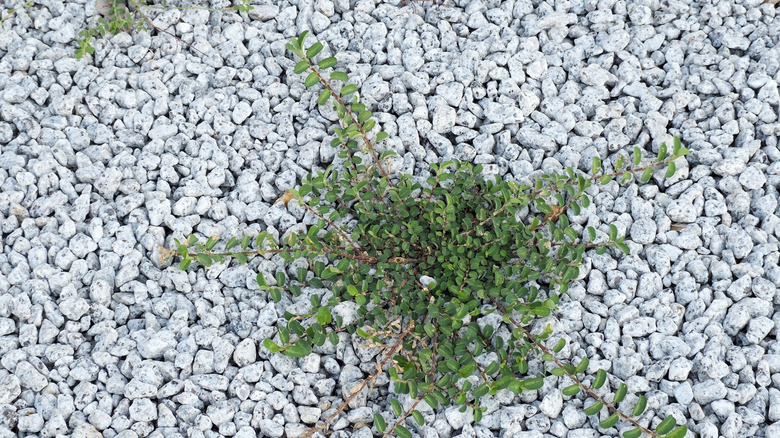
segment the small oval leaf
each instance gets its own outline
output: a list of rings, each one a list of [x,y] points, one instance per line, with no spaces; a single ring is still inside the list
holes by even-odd
[[[629,431],[624,432],[623,434],[623,438],[638,438],[640,437],[642,433],[642,429],[637,427]]]
[[[644,395],[640,395],[636,405],[635,406],[632,413],[633,416],[637,416],[641,415],[644,411],[646,407],[647,403],[647,399]]]
[[[602,402],[597,402],[592,405],[584,409],[584,411],[587,415],[592,416],[598,414],[598,411],[599,413],[603,406]]]
[[[535,377],[537,378],[532,378],[524,380],[523,383],[523,387],[528,390],[534,390],[542,388],[544,385],[544,379],[540,377]]]
[[[349,76],[345,73],[343,72],[335,71],[330,74],[330,79],[333,80],[338,80],[345,81],[345,82],[349,80]]]
[[[599,427],[603,429],[608,429],[616,425],[619,419],[619,417],[617,413],[615,413],[611,415],[611,416],[604,420],[599,423]]]
[[[340,94],[342,96],[353,93],[357,91],[357,86],[353,84],[348,84],[341,89]]]
[[[607,375],[606,371],[602,369],[597,370],[597,374],[592,386],[593,389],[598,389],[602,387],[606,381]]]
[[[671,431],[676,425],[676,421],[674,417],[669,414],[666,418],[657,425],[656,430],[657,433],[662,435],[667,433]]]
[[[648,168],[644,170],[644,171],[641,178],[641,182],[645,183],[649,181],[652,175],[652,168]]]
[[[663,161],[667,154],[667,145],[663,142],[660,146],[657,158],[657,161]]]
[[[311,72],[307,77],[304,82],[305,87],[310,87],[316,84],[318,81],[317,73],[313,72]]]
[[[379,432],[382,433],[385,431],[386,427],[386,423],[384,419],[379,413],[375,413],[373,416],[374,420],[374,424]]]
[[[676,166],[674,162],[670,162],[668,165],[668,167],[665,176],[666,178],[670,178],[675,174],[676,170]]]
[[[409,430],[403,426],[401,425],[397,425],[395,429],[396,434],[401,438],[412,438],[413,436]]]
[[[295,65],[294,70],[295,73],[298,74],[302,73],[308,69],[308,65],[306,61],[300,61]]]
[[[318,67],[321,69],[329,68],[335,66],[337,63],[337,59],[334,57],[329,57],[319,62]]]
[[[312,58],[318,54],[323,48],[323,45],[319,42],[317,42],[307,49],[306,54],[307,57]]]
[[[392,408],[395,415],[399,416],[401,415],[403,411],[402,407],[400,403],[397,399],[390,399],[390,403]]]
[[[328,100],[331,96],[331,93],[329,89],[324,89],[320,94],[317,101],[318,105],[324,105]]]
[[[672,432],[668,434],[665,438],[684,438],[687,433],[687,426],[683,425],[676,429]]]
[[[569,386],[568,386],[562,390],[562,394],[565,396],[572,396],[576,395],[580,392],[580,388],[578,384],[573,384]]]
[[[627,393],[627,387],[625,383],[621,383],[618,388],[615,394],[614,401],[613,399],[613,404],[617,404],[621,402],[625,397]]]
[[[424,425],[425,421],[423,416],[418,410],[414,410],[412,413],[412,415],[417,423],[421,426]]]

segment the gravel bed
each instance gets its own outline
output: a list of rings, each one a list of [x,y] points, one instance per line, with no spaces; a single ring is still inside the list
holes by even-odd
[[[327,345],[301,361],[268,353],[261,340],[276,336],[282,313],[307,311],[308,295],[274,304],[253,282],[257,271],[297,270],[275,257],[184,271],[161,261],[158,245],[171,247],[174,237],[253,234],[265,229],[278,237],[311,221],[299,206],[273,203],[307,174],[334,162],[329,142],[336,113],[316,106],[317,91],[305,90],[302,76],[293,74],[294,56],[283,48],[291,37],[308,28],[360,88],[360,96],[390,136],[384,145],[400,154],[390,169],[426,178],[429,164],[453,158],[484,164],[485,174],[518,180],[567,166],[588,170],[594,155],[610,167],[620,152],[639,146],[650,158],[676,134],[693,153],[670,180],[660,170],[647,185],[620,188],[614,183],[592,190],[593,203],[571,222],[603,230],[612,222],[625,234],[633,255],[589,253],[582,276],[549,321],[569,343],[562,357],[589,356],[591,372],[601,367],[650,399],[642,423],[654,425],[669,413],[689,427],[688,437],[715,438],[780,437],[779,249],[780,22],[775,6],[758,1],[550,0],[469,1],[443,4],[334,0],[265,1],[248,14],[188,10],[150,11],[155,23],[206,53],[202,55],[167,35],[144,31],[95,41],[95,55],[78,61],[73,56],[77,35],[95,13],[94,1],[38,0],[9,17],[0,33],[0,436],[145,437],[296,437],[335,411],[347,390],[372,371],[376,353],[345,335],[338,347]],[[517,396],[505,390],[485,400],[489,408],[480,424],[454,407],[434,412],[421,403],[427,426],[407,425],[421,437],[586,438],[618,435],[618,429],[602,430],[582,412],[583,399],[565,401],[554,377],[542,389]],[[377,436],[372,413],[388,413],[388,379],[383,376],[332,423],[332,438]],[[348,320],[355,311],[346,306],[338,311]],[[226,0],[211,0],[210,7],[231,6]]]

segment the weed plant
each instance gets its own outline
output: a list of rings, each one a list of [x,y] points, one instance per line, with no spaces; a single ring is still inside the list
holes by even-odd
[[[256,285],[278,303],[285,295],[299,296],[310,291],[311,311],[303,314],[285,313],[277,336],[262,343],[269,351],[296,358],[305,357],[327,342],[337,345],[340,331],[357,335],[381,351],[373,373],[354,388],[335,413],[310,430],[308,436],[326,427],[369,382],[373,386],[380,373],[388,373],[392,392],[412,398],[406,409],[396,397],[388,400],[388,412],[374,414],[373,424],[378,432],[410,438],[411,418],[421,426],[426,421],[416,406],[423,402],[434,408],[455,404],[479,421],[486,410],[480,400],[505,388],[516,394],[539,390],[546,383],[560,387],[564,398],[585,398],[585,414],[597,417],[599,428],[605,431],[620,425],[623,438],[636,438],[644,433],[653,437],[682,438],[688,429],[671,416],[651,423],[655,415],[645,396],[629,394],[627,384],[590,365],[588,356],[568,363],[557,357],[567,342],[551,338],[554,329],[548,323],[532,334],[532,323],[555,312],[560,297],[579,275],[585,251],[630,253],[615,224],[583,228],[570,222],[568,214],[578,215],[592,202],[586,191],[594,184],[647,182],[651,177],[672,177],[676,160],[689,153],[676,136],[670,149],[663,143],[654,161],[643,163],[642,150],[635,146],[631,160],[621,154],[607,165],[594,156],[590,175],[568,168],[561,174],[542,175],[530,184],[481,176],[482,166],[454,160],[431,165],[431,176],[423,184],[406,175],[391,176],[385,159],[395,154],[376,147],[388,134],[382,131],[372,135],[376,122],[371,111],[358,101],[357,88],[343,71],[324,72],[338,65],[335,56],[313,61],[324,46],[318,42],[304,49],[305,31],[286,46],[302,60],[293,67],[296,74],[307,72],[305,87],[323,84],[316,103],[324,106],[331,101],[340,121],[330,146],[339,148],[340,163],[331,164],[324,172],[309,175],[298,189],[286,193],[317,220],[305,233],[290,233],[283,240],[266,231],[253,236],[231,236],[220,252],[215,250],[220,238],[213,236],[203,243],[195,236],[162,253],[164,258],[180,255],[179,267],[186,271],[194,261],[206,267],[234,256],[242,265],[252,256],[279,256],[286,262],[308,259],[310,269],[300,267],[292,279],[282,269],[269,276],[257,273]],[[357,307],[357,319],[349,322],[332,310],[344,302]]]
[[[128,2],[113,0],[107,0],[106,17],[99,17],[95,25],[79,32],[80,39],[76,41],[78,46],[75,51],[75,58],[80,59],[86,54],[94,54],[93,39],[98,36],[116,35],[120,32],[127,31],[134,29],[139,31],[151,28],[170,36],[205,56],[206,54],[164,29],[154,24],[151,18],[144,13],[144,9],[156,9],[160,10],[173,9],[185,10],[192,9],[214,11],[226,11],[247,12],[253,9],[248,0],[240,0],[234,7],[220,9],[199,7],[168,6],[165,0],[162,5],[149,5],[143,0],[125,0]]]

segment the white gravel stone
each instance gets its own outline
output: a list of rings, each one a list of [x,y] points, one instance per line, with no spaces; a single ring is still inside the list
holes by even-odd
[[[563,402],[562,395],[560,391],[556,389],[552,389],[543,399],[539,407],[539,408],[543,414],[550,418],[557,418],[560,413],[563,406]]]
[[[158,418],[157,407],[151,399],[147,398],[140,398],[135,400],[130,404],[129,411],[130,418],[135,421],[146,422],[152,421]]]
[[[0,379],[0,404],[12,404],[21,393],[21,386],[19,378],[11,373]]]

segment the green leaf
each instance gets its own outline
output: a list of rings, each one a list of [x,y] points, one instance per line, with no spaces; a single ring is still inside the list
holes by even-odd
[[[645,169],[641,177],[641,182],[645,183],[649,181],[652,176],[652,168],[649,168]]]
[[[599,427],[603,429],[608,429],[616,425],[619,419],[619,417],[617,413],[615,413],[611,415],[611,416],[604,420],[599,423]]]
[[[318,54],[323,48],[323,46],[320,42],[316,42],[306,51],[306,55],[308,58],[312,58]]]
[[[667,145],[663,142],[660,146],[658,154],[656,159],[658,162],[663,161],[667,154]]]
[[[636,404],[632,412],[632,416],[637,416],[641,415],[644,411],[646,407],[647,403],[647,399],[644,395],[640,395]]]
[[[283,344],[287,344],[288,343],[290,339],[289,330],[283,327],[282,326],[279,330],[279,335],[280,339]]]
[[[349,80],[349,76],[345,73],[343,72],[335,71],[330,74],[330,79],[333,80],[338,80],[345,81],[345,82]]]
[[[322,90],[322,91],[319,96],[317,101],[318,105],[324,105],[328,100],[331,96],[331,94],[330,90],[326,88],[326,89]]]
[[[615,165],[615,170],[619,171],[623,166],[624,162],[624,157],[622,154],[618,154]]]
[[[186,258],[181,261],[179,265],[180,270],[187,270],[191,264],[191,260],[193,259]]]
[[[241,244],[242,245],[240,245],[242,249],[246,249],[248,247],[251,240],[250,236],[244,236],[242,239]]]
[[[616,245],[620,248],[622,252],[627,255],[630,255],[630,249],[626,244],[622,243],[617,243]]]
[[[598,173],[601,169],[601,161],[599,157],[595,155],[592,159],[592,172],[594,175]]]
[[[262,272],[258,272],[256,279],[258,285],[261,289],[269,287],[266,281]]]
[[[676,421],[674,417],[669,415],[656,426],[656,432],[662,435],[667,433],[671,431],[676,425]]]
[[[629,431],[624,432],[623,434],[623,438],[638,438],[640,437],[642,433],[642,429],[638,427],[635,428]]]
[[[411,433],[407,428],[401,425],[396,425],[395,431],[397,435],[401,438],[412,438],[413,435]]]
[[[306,30],[300,33],[298,40],[296,41],[293,39],[294,44],[297,44],[297,48],[302,48],[305,40],[309,32],[310,31]]]
[[[676,166],[674,162],[670,162],[668,165],[668,167],[665,176],[666,178],[670,178],[675,174],[676,170]]]
[[[605,185],[612,181],[612,177],[611,175],[605,174],[600,179],[600,183],[601,185]]]
[[[551,314],[551,310],[549,308],[544,306],[540,306],[533,309],[534,313],[538,316],[543,317],[549,316]]]
[[[263,342],[264,347],[273,353],[277,353],[281,350],[279,346],[276,344],[270,339],[266,338]]]
[[[490,389],[487,384],[483,384],[473,390],[473,394],[476,399],[478,399],[488,393]]]
[[[386,423],[384,419],[379,413],[375,413],[373,416],[374,420],[374,423],[380,433],[384,433],[386,427]]]
[[[638,166],[640,164],[642,157],[642,153],[640,148],[636,146],[634,148],[634,155],[633,160],[634,166]]]
[[[389,400],[391,406],[396,416],[400,416],[401,415],[403,411],[402,407],[400,403],[397,399],[393,398]]]
[[[415,420],[419,426],[420,426],[424,425],[425,421],[423,415],[417,410],[412,411],[412,415]]]
[[[432,409],[436,409],[438,405],[438,403],[436,399],[433,395],[429,394],[428,394],[423,397],[423,399]]]
[[[286,281],[286,278],[285,274],[281,271],[277,271],[275,278],[278,286],[283,287]]]
[[[610,224],[609,227],[609,239],[613,241],[617,238],[617,234],[618,232],[617,228],[614,224]]]
[[[227,243],[226,246],[226,250],[228,250],[238,244],[238,239],[235,237],[231,237]]]
[[[295,65],[294,69],[294,73],[298,74],[302,73],[308,69],[308,63],[305,61],[300,61]]]
[[[584,409],[584,411],[587,415],[592,416],[598,414],[598,412],[602,409],[603,405],[600,401],[597,401],[597,402],[590,406]]]
[[[376,142],[378,142],[388,137],[388,133],[383,131],[380,131],[376,136]]]
[[[357,91],[357,86],[353,84],[348,84],[341,89],[340,94],[342,96],[344,96],[353,93]]]
[[[550,373],[558,377],[562,377],[565,373],[565,370],[562,368],[555,368],[551,370],[550,369]]]
[[[687,433],[687,426],[683,425],[667,435],[666,436],[665,438],[684,438]]]
[[[316,84],[319,80],[316,72],[311,72],[307,77],[304,82],[305,87],[310,87]]]
[[[474,422],[478,422],[477,423],[481,421],[483,414],[482,408],[478,408],[474,410]]]
[[[569,386],[568,386],[562,390],[562,394],[565,396],[572,396],[576,395],[580,392],[580,388],[578,384],[573,384]]]
[[[632,179],[632,175],[631,172],[625,171],[622,175],[622,177],[620,183],[621,185],[626,183],[627,182]]]
[[[536,377],[534,378],[530,378],[523,381],[523,387],[526,389],[530,390],[534,390],[542,388],[544,384],[544,379],[540,377]]]
[[[566,344],[566,340],[562,338],[558,340],[558,342],[553,349],[554,352],[557,353],[561,351],[565,346]]]
[[[574,374],[576,374],[583,373],[587,368],[589,364],[589,358],[586,356],[582,358],[582,359],[576,368],[574,372]]]
[[[619,404],[625,397],[627,393],[627,387],[625,383],[621,383],[618,388],[615,394],[614,401],[613,399],[613,404]]]
[[[336,65],[338,60],[334,57],[329,57],[319,62],[318,66],[320,69],[324,69],[332,67]]]
[[[270,289],[269,293],[270,293],[272,299],[276,302],[282,301],[281,300],[281,292],[279,289],[275,288],[271,289]]]
[[[596,232],[594,228],[595,227],[589,226],[587,229],[589,235],[589,239],[591,242],[595,241],[596,237]]]
[[[324,325],[330,323],[332,320],[332,318],[330,310],[328,307],[320,307],[317,311],[317,319],[320,324]]]
[[[592,385],[593,390],[594,389],[598,389],[602,387],[606,381],[607,375],[606,371],[602,369],[599,369]]]
[[[367,110],[359,113],[358,118],[358,123],[362,123],[369,119],[373,116],[373,112]]]
[[[208,256],[206,254],[200,253],[201,254],[197,254],[196,258],[199,263],[207,267],[212,265],[213,264],[213,260]]]
[[[305,357],[309,355],[312,351],[311,346],[307,343],[300,340],[294,344],[286,348],[284,352],[287,356],[294,357]]]

